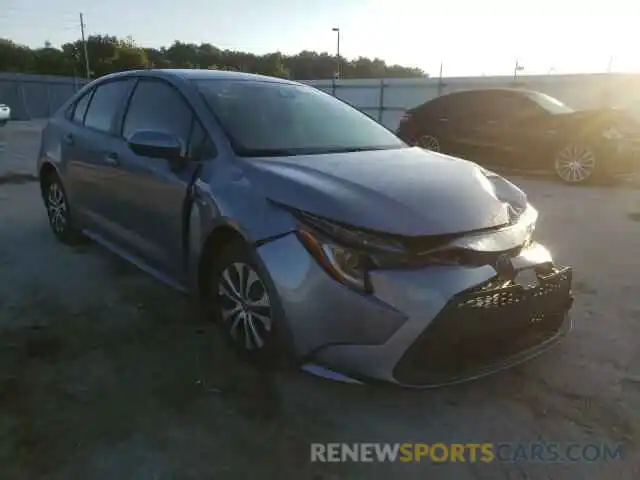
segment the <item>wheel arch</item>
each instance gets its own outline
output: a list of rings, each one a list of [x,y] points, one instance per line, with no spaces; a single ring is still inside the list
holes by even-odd
[[[296,364],[294,342],[288,319],[279,298],[277,289],[264,263],[257,252],[257,247],[266,242],[291,234],[290,230],[256,242],[238,225],[230,221],[223,221],[208,233],[204,241],[197,267],[197,292],[201,300],[205,299],[211,286],[211,280],[212,268],[216,261],[216,256],[223,248],[237,243],[247,247],[250,258],[254,261],[262,280],[269,291],[275,294],[271,299],[280,334],[278,342],[283,349],[278,356],[276,365],[286,367]]]
[[[46,182],[54,176],[60,178],[60,176],[57,169],[53,163],[48,161],[43,163],[40,167],[38,174],[39,182],[41,193],[44,197],[45,192]]]
[[[207,291],[210,286],[210,280],[211,266],[214,261],[216,253],[226,246],[237,242],[249,245],[250,243],[240,230],[228,223],[223,223],[213,228],[209,233],[204,240],[200,256],[197,263],[197,286],[198,294],[202,297]]]

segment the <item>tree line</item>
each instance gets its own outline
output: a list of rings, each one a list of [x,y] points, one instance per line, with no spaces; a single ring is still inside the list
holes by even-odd
[[[140,68],[193,68],[233,70],[301,80],[328,78],[333,78],[338,68],[337,56],[324,52],[303,51],[295,55],[287,55],[277,52],[261,55],[218,48],[208,43],[195,44],[176,41],[169,47],[153,48],[140,47],[129,37],[124,39],[107,35],[90,35],[85,42],[92,78],[122,70]],[[31,48],[0,37],[0,72],[7,72],[84,77],[86,73],[84,51],[81,39],[65,44],[56,49],[48,42],[41,48]],[[346,78],[423,77],[427,74],[420,69],[387,64],[384,60],[361,57],[351,60],[340,57],[341,77]]]

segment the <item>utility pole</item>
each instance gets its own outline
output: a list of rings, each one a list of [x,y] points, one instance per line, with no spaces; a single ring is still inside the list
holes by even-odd
[[[516,82],[517,80],[517,76],[518,72],[524,70],[524,66],[520,65],[518,60],[516,60],[514,70],[513,77],[513,81]]]
[[[80,20],[81,34],[85,61],[86,75],[87,79],[91,79],[89,61],[85,36],[85,27],[83,19],[83,14],[81,13],[79,14]]]
[[[340,49],[340,28],[336,27],[335,27],[331,30],[337,33],[337,47],[336,52],[337,72],[337,79],[341,78],[341,70]]]
[[[614,58],[612,54],[609,58],[607,69],[607,73],[611,73],[612,69]]]

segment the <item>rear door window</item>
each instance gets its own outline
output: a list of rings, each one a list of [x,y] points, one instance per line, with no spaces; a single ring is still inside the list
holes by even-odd
[[[455,95],[446,95],[437,97],[410,111],[411,117],[420,121],[435,120],[448,117],[451,108],[450,103],[454,101],[452,97]]]
[[[112,126],[123,101],[125,95],[128,91],[131,81],[130,79],[122,79],[108,82],[97,87],[90,102],[85,117],[84,123],[86,127],[103,132],[111,132]]]

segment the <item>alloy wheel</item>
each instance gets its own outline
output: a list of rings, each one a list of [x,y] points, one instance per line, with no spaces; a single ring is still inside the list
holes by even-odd
[[[56,234],[62,235],[64,232],[68,222],[68,207],[64,192],[58,182],[54,181],[49,184],[47,199],[47,210],[49,219],[51,226]]]
[[[429,135],[423,135],[418,141],[417,145],[422,148],[432,151],[436,152],[440,152],[440,145],[438,140],[436,137]]]
[[[556,172],[563,181],[570,183],[579,183],[585,181],[593,175],[596,167],[596,158],[594,152],[588,147],[577,145],[570,145],[559,152],[556,157],[555,162],[555,168]]]
[[[225,268],[220,275],[218,285],[218,301],[221,319],[228,334],[238,347],[246,351],[254,351],[262,349],[265,345],[267,334],[272,330],[272,305],[265,285],[254,268],[244,262],[234,262]]]

